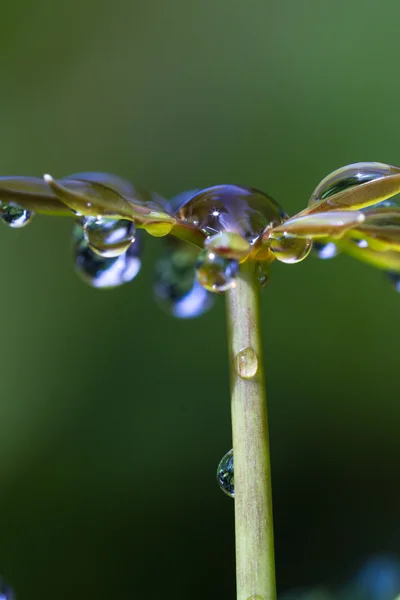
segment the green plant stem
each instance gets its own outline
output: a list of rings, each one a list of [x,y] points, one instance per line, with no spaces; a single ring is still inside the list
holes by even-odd
[[[237,583],[237,600],[276,600],[276,594],[270,463],[265,386],[261,340],[259,302],[260,286],[255,273],[255,264],[250,260],[242,264],[234,288],[227,292],[227,314],[231,388],[231,408],[234,463],[236,563]]]

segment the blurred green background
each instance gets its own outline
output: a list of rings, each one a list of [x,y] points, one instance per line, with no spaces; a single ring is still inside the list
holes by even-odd
[[[194,321],[176,321],[160,312],[152,300],[152,269],[160,244],[148,239],[142,272],[133,283],[115,291],[91,290],[73,272],[69,221],[37,217],[25,231],[1,228],[0,461],[0,572],[16,587],[18,600],[140,598],[234,598],[233,502],[218,490],[214,476],[219,459],[231,446],[224,306],[221,300],[209,315]],[[4,0],[2,6],[0,126],[1,175],[63,175],[82,170],[110,171],[170,196],[186,189],[230,182],[257,187],[273,195],[291,215],[304,207],[313,188],[329,172],[345,164],[365,160],[400,164],[398,48],[399,0],[200,0],[133,0],[52,2],[48,0]],[[400,300],[380,272],[343,256],[327,263],[310,258],[297,266],[274,265],[272,279],[263,294],[262,305],[271,434],[278,584],[281,593],[293,587],[345,581],[371,553],[400,553],[399,469],[400,439],[399,366]]]

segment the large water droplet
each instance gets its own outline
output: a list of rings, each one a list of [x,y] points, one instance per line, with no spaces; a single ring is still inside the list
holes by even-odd
[[[282,235],[275,238],[270,238],[270,249],[278,260],[285,263],[291,264],[299,262],[305,259],[311,251],[312,245],[312,240],[305,238],[299,238]]]
[[[195,264],[197,260],[198,251],[195,247],[175,240],[168,240],[165,250],[156,264],[154,290],[156,298],[161,307],[169,314],[178,318],[191,318],[200,316],[210,309],[214,301],[214,295],[207,291],[197,280],[195,276]]]
[[[199,227],[209,236],[224,231],[228,231],[241,234],[251,243],[257,239],[267,226],[277,226],[287,217],[282,208],[270,197],[258,190],[232,185],[221,185],[205,189],[193,196],[188,198],[187,202],[182,205],[177,216]]]
[[[325,242],[325,243],[318,241],[313,241],[312,247],[312,251],[313,255],[321,259],[325,260],[333,258],[337,256],[340,252],[335,243],[331,242]]]
[[[199,255],[196,264],[196,275],[199,282],[206,290],[214,292],[223,292],[233,287],[235,283],[235,278],[239,270],[239,264],[237,260],[225,258],[205,248]]]
[[[123,219],[118,220],[105,218],[88,217],[84,219],[84,236],[91,250],[103,257],[108,258],[115,258],[126,252],[126,251],[134,241],[136,229],[134,222],[129,220]]]
[[[3,222],[12,228],[21,228],[25,226],[33,219],[34,213],[25,209],[17,204],[13,203],[1,203],[0,208],[0,216]]]
[[[0,577],[0,600],[15,600],[14,592],[13,591],[9,585]]]
[[[394,272],[387,272],[387,276],[391,284],[395,291],[400,292],[400,273]]]
[[[382,163],[374,162],[361,162],[348,165],[333,172],[323,179],[313,192],[309,201],[309,206],[319,200],[328,198],[351,187],[352,187],[387,176],[400,173],[400,168]]]
[[[125,253],[119,256],[111,258],[103,257],[96,253],[89,247],[85,238],[84,238],[82,226],[77,224],[74,229],[74,242],[75,264],[77,272],[84,281],[93,287],[100,288],[109,288],[116,287],[133,280],[139,272],[141,265],[140,255],[141,249],[140,237],[138,236]]]
[[[234,467],[233,448],[222,458],[217,468],[217,480],[220,487],[227,495],[233,498],[234,496]]]
[[[258,368],[258,359],[257,355],[255,351],[252,347],[246,347],[237,354],[235,358],[235,368],[237,373],[241,378],[246,379],[252,379],[256,375]]]

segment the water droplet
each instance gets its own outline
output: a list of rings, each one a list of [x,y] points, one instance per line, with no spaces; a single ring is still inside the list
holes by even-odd
[[[235,358],[235,368],[237,373],[241,378],[246,379],[252,379],[256,375],[258,368],[258,360],[257,355],[255,351],[252,347],[246,347],[237,354]]]
[[[252,243],[259,237],[267,226],[278,226],[286,217],[284,211],[273,199],[262,192],[254,189],[230,185],[220,185],[202,190],[193,196],[189,197],[179,210],[177,216],[191,223],[195,222],[208,235],[213,235],[220,232],[227,231],[238,233]]]
[[[264,287],[268,281],[269,277],[270,270],[269,267],[270,266],[268,261],[258,261],[256,264],[256,276],[262,288],[263,287]]]
[[[312,245],[312,240],[305,238],[296,238],[283,235],[275,238],[270,238],[270,248],[271,250],[279,261],[290,264],[297,263],[305,259],[311,251]]]
[[[206,290],[216,292],[222,292],[226,291],[234,286],[236,276],[239,269],[239,264],[237,260],[225,258],[205,248],[199,255],[196,264],[195,270],[198,281]]]
[[[98,288],[109,288],[116,287],[133,280],[139,272],[141,265],[140,255],[141,249],[140,236],[137,236],[135,240],[124,254],[116,257],[103,257],[93,251],[88,245],[83,233],[83,229],[81,225],[77,224],[74,228],[74,243],[75,265],[77,272],[84,281],[93,287]]]
[[[173,224],[166,222],[157,222],[155,223],[151,223],[143,224],[143,228],[148,233],[154,237],[164,237],[170,233],[172,229]]]
[[[13,591],[9,585],[0,577],[0,600],[15,600],[14,592]]]
[[[194,190],[185,191],[173,197],[169,202],[170,210],[171,214],[176,215],[182,207],[188,203],[191,198],[197,194],[201,189],[192,189]]]
[[[206,238],[205,247],[212,251],[216,252],[222,256],[240,261],[240,262],[247,258],[251,250],[251,246],[248,241],[243,238],[240,234],[229,232],[222,232]]]
[[[17,204],[13,203],[1,203],[0,210],[0,215],[3,222],[12,228],[21,228],[25,226],[33,219],[34,213],[25,209]]]
[[[333,258],[337,256],[340,252],[335,243],[331,242],[325,242],[325,243],[317,241],[313,241],[312,248],[313,255],[321,259],[325,260]]]
[[[155,271],[154,292],[159,305],[169,314],[178,318],[191,318],[200,316],[210,309],[215,299],[214,295],[207,291],[197,280],[195,276],[195,264],[197,260],[198,250],[193,246],[172,239],[169,240],[163,253],[156,264]]]
[[[126,252],[126,251],[134,241],[136,229],[134,222],[126,219],[110,219],[102,217],[88,217],[84,219],[84,236],[91,250],[103,257],[108,258],[115,258]]]
[[[312,194],[308,204],[311,205],[321,199],[325,199],[330,197],[337,193],[358,185],[387,176],[400,173],[400,168],[382,163],[374,162],[360,162],[351,164],[334,171],[322,180]]]
[[[395,291],[400,292],[400,273],[388,271],[386,274],[392,286],[395,290]]]
[[[234,467],[233,448],[222,458],[217,468],[217,481],[220,487],[224,493],[233,498],[234,496]]]

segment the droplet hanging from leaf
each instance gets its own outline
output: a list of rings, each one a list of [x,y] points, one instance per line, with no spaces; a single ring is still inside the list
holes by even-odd
[[[103,257],[93,251],[89,246],[84,236],[81,224],[76,224],[74,228],[74,245],[75,265],[77,272],[82,279],[91,286],[97,288],[113,288],[132,281],[140,271],[141,263],[140,255],[141,249],[140,236],[136,236],[135,240],[130,246],[126,252],[116,257]]]
[[[114,219],[91,217],[84,218],[84,236],[89,246],[93,251],[101,256],[108,258],[113,258],[119,256],[125,252],[134,241],[136,229],[134,222],[126,219]]]
[[[25,209],[21,206],[12,202],[8,203],[3,203],[3,201],[0,205],[0,217],[3,222],[7,225],[12,228],[20,228],[24,227],[29,224],[35,214],[31,211]]]
[[[239,270],[239,263],[237,260],[225,258],[210,250],[204,249],[199,255],[196,264],[196,276],[200,284],[207,290],[213,292],[224,292],[233,287],[235,283],[235,278]]]
[[[197,247],[172,239],[167,242],[163,252],[156,264],[153,289],[158,303],[165,312],[177,318],[191,318],[200,316],[209,310],[214,302],[214,295],[207,291],[197,280],[195,274],[195,266],[198,254]]]

